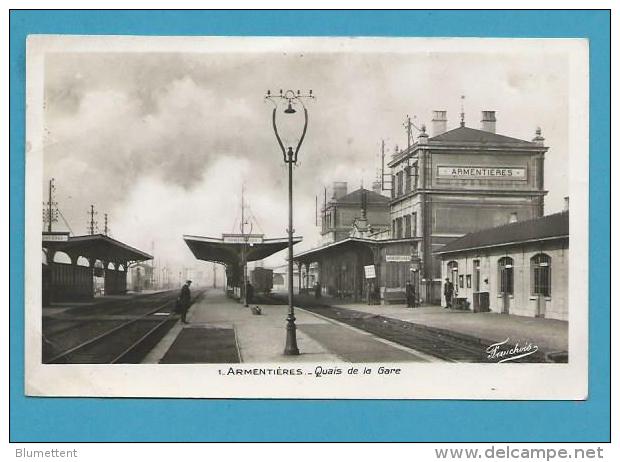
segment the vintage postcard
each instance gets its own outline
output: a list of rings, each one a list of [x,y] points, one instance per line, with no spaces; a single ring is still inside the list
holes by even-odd
[[[588,42],[580,39],[342,38],[49,36],[29,36],[27,62],[25,386],[31,396],[250,398],[588,399]]]

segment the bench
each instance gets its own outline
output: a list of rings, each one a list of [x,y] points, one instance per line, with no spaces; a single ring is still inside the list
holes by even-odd
[[[402,303],[406,303],[406,295],[404,291],[384,291],[383,296],[383,300],[385,304]]]

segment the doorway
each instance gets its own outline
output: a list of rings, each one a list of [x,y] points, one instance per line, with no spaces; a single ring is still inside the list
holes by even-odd
[[[510,305],[511,299],[514,293],[514,283],[513,260],[511,257],[503,257],[498,261],[499,279],[499,292],[502,302],[502,307],[501,314],[510,314]]]
[[[532,294],[536,296],[536,317],[544,318],[546,314],[546,308],[547,300],[551,294],[551,257],[544,253],[540,253],[532,257],[531,264]]]

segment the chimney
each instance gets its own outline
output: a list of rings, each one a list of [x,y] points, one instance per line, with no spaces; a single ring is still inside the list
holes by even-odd
[[[435,110],[433,111],[432,126],[432,131],[431,136],[434,137],[439,135],[447,131],[447,111],[443,111]]]
[[[511,212],[509,218],[509,223],[514,223],[518,221],[518,219],[517,212]]]
[[[418,145],[427,144],[429,136],[428,135],[426,132],[426,126],[422,124],[420,133],[418,136]]]
[[[496,133],[496,122],[495,111],[482,111],[481,130],[492,133]]]
[[[531,141],[540,146],[544,146],[544,143],[545,139],[542,135],[542,132],[541,127],[537,127],[536,130],[536,136]]]
[[[372,191],[378,194],[382,194],[382,190],[381,183],[379,180],[377,180],[372,183]]]
[[[333,194],[332,198],[338,200],[345,196],[347,193],[347,182],[333,182]]]
[[[565,196],[564,199],[564,204],[563,211],[569,211],[569,196]]]

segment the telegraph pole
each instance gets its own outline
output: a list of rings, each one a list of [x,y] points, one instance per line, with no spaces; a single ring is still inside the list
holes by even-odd
[[[242,299],[244,306],[247,306],[246,282],[245,269],[246,264],[245,259],[245,226],[244,203],[244,184],[242,184],[241,199],[241,233],[243,242],[242,247],[242,257],[241,261],[242,265],[241,272],[243,293],[242,294]]]
[[[106,212],[104,215],[104,235],[108,236],[109,232],[108,223],[108,215]]]
[[[49,182],[48,195],[48,232],[52,232],[52,227],[53,217],[52,213],[53,201],[53,180],[52,178]]]
[[[413,125],[411,119],[411,118],[408,114],[405,121],[403,125],[406,129],[407,133],[407,141],[408,151],[409,153],[412,143],[412,131]]]
[[[382,138],[381,143],[381,185],[382,191],[391,191],[393,186],[391,179],[389,182],[385,181],[385,175],[391,178],[391,174],[385,172],[385,142]],[[389,183],[389,187],[385,186]]]
[[[245,232],[245,207],[244,192],[245,188],[243,183],[242,185],[241,204],[241,233],[243,242],[242,247],[242,280],[243,296],[242,298],[244,306],[247,307],[248,305],[247,292],[247,245],[249,236]],[[251,228],[250,231],[251,234]]]
[[[97,224],[98,223],[94,220],[94,216],[98,213],[94,211],[94,205],[91,204],[90,209],[91,210],[87,213],[90,215],[90,218],[88,226],[89,234],[94,236]]]
[[[52,178],[48,184],[48,201],[44,203],[45,208],[43,214],[44,222],[47,223],[47,231],[51,233],[52,231],[52,223],[57,221],[58,210],[54,208],[58,205],[54,200],[53,194],[55,189],[54,178]]]

